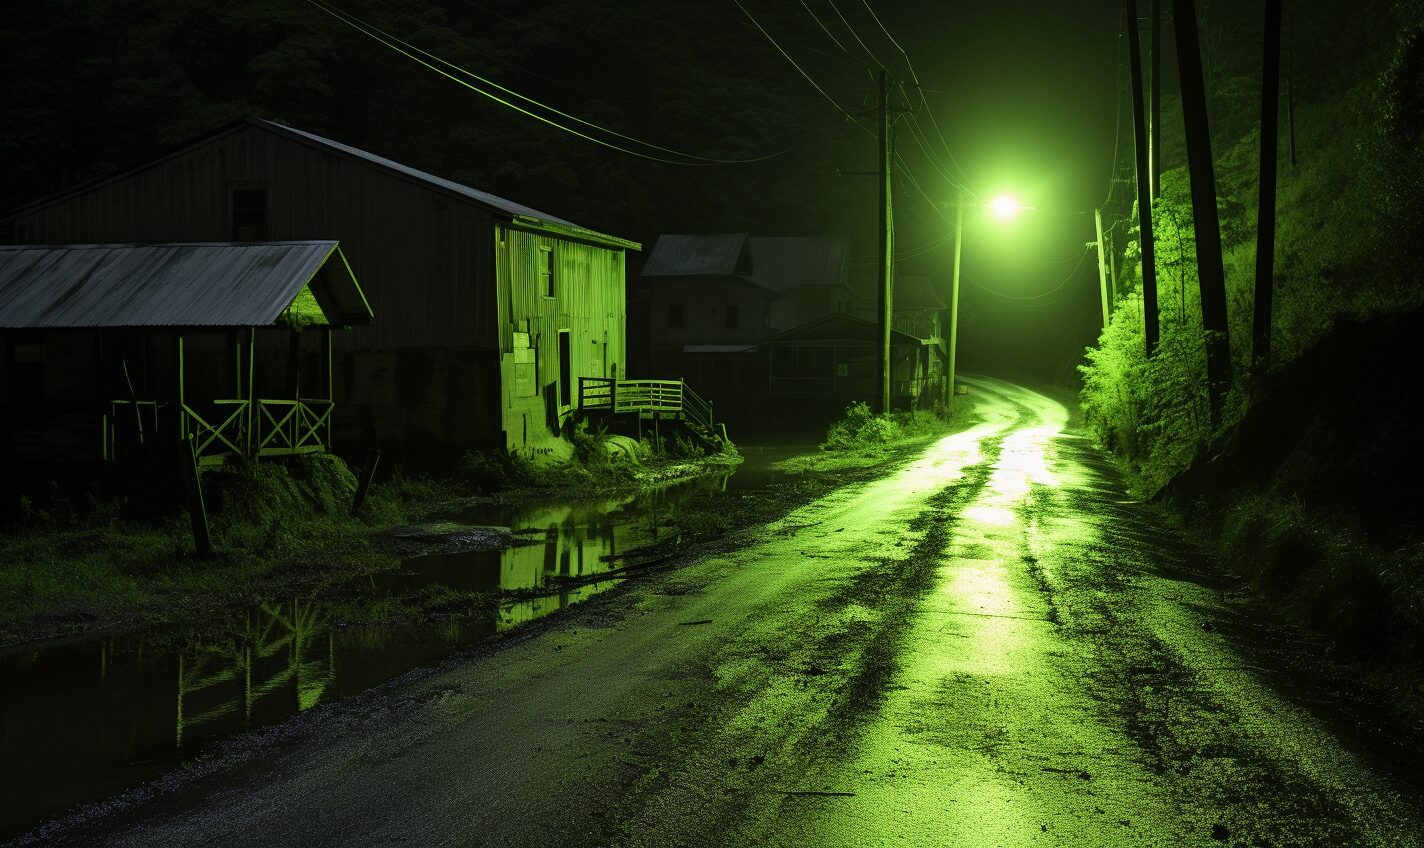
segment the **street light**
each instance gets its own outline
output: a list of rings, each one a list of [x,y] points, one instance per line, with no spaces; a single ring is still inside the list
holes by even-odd
[[[987,209],[1002,221],[1010,221],[1021,212],[1035,209],[1031,206],[1023,206],[1013,195],[1003,194],[986,203],[966,203],[961,189],[958,200],[953,205],[956,209],[956,226],[951,301],[950,308],[947,368],[944,403],[947,414],[955,392],[957,345],[958,304],[960,283],[960,271],[964,222],[964,209],[968,206]]]

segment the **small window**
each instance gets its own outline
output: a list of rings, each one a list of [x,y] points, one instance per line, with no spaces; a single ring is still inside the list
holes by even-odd
[[[730,329],[740,328],[740,309],[738,305],[728,305],[725,311],[725,326]]]
[[[671,328],[682,328],[684,325],[684,314],[683,305],[679,304],[670,304],[668,307],[667,326]]]
[[[232,222],[233,240],[240,242],[266,241],[268,237],[268,221],[266,187],[247,187],[232,189]]]
[[[555,297],[555,278],[553,258],[553,249],[549,247],[540,247],[539,252],[539,291],[546,297]]]

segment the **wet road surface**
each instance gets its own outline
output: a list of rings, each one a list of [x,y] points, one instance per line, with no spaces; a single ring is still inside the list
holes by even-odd
[[[47,844],[178,845],[1163,845],[1421,845],[1424,840],[1416,738],[1381,711],[1318,646],[1259,611],[1147,508],[1133,502],[1057,401],[1009,383],[975,380],[980,422],[871,482],[847,486],[765,527],[749,528],[678,570],[626,583],[527,636],[233,742],[180,774],[31,836]]]

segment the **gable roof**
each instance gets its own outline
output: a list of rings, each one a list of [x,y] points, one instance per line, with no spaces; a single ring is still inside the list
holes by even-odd
[[[375,167],[388,173],[470,202],[517,223],[567,237],[633,250],[642,249],[638,243],[592,230],[530,207],[429,173],[363,150],[302,130],[265,119],[246,118],[227,125],[142,163],[95,178],[15,210],[0,220],[15,218],[149,168],[222,137],[247,128],[256,128],[337,155]]]
[[[844,313],[833,313],[786,331],[761,342],[758,346],[825,344],[864,344],[873,345],[879,342],[879,326],[875,323]],[[893,345],[922,346],[925,341],[900,331],[892,330],[891,339]]]
[[[751,271],[746,252],[748,236],[745,232],[724,234],[667,234],[658,237],[640,275],[644,277],[719,276],[744,276]]]
[[[757,237],[749,239],[752,279],[759,284],[775,291],[784,291],[805,286],[847,285],[845,240],[837,237],[809,236],[804,237]]]
[[[897,276],[893,285],[894,310],[945,309],[947,305],[936,290],[932,278],[923,276]]]
[[[309,291],[321,314],[308,324],[331,325],[368,324],[373,316],[336,241],[296,241],[246,244],[210,243],[131,245],[0,246],[0,328],[53,329],[133,327],[240,327],[273,325]]]

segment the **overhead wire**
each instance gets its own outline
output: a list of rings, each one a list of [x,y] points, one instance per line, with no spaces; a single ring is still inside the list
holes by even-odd
[[[666,164],[688,166],[703,166],[752,163],[768,160],[786,151],[742,159],[723,159],[687,153],[648,142],[569,114],[485,78],[407,42],[363,20],[321,0],[305,0],[311,5],[359,32],[427,68],[487,98],[547,125],[604,147],[630,155]],[[422,59],[421,55],[512,97],[598,131],[650,149],[682,157],[678,160],[630,149],[567,126],[474,85]]]
[[[996,296],[1009,300],[1023,302],[1038,301],[1054,295],[1072,283],[1078,275],[1084,261],[1092,250],[1085,246],[1081,253],[1075,266],[1061,282],[1047,291],[1032,295],[1024,296],[1010,295],[987,287],[961,274],[961,277],[976,287]]]
[[[736,5],[766,39],[818,92],[850,121],[865,130],[854,115],[821,87],[814,78],[810,76],[761,24],[739,0],[732,0]]]
[[[845,47],[830,31],[816,14],[804,0],[800,0],[802,6],[832,42],[844,53],[848,56],[851,54]]]
[[[826,0],[836,15],[843,25],[850,33],[870,57],[877,67],[883,70],[888,70],[878,57],[865,43],[860,37],[856,30],[852,27],[833,0]]]

